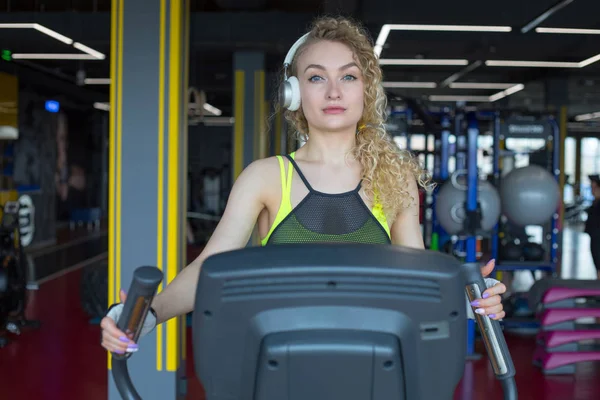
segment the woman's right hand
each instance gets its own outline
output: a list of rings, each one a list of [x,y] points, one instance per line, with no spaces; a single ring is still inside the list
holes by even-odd
[[[107,350],[118,354],[123,354],[126,352],[134,352],[138,350],[138,344],[132,341],[133,333],[123,333],[117,326],[117,322],[121,315],[126,298],[125,292],[121,289],[120,294],[121,303],[111,307],[108,313],[101,321],[102,335],[101,345]],[[150,311],[144,322],[140,336],[141,337],[151,332],[154,328],[156,324],[156,318]]]

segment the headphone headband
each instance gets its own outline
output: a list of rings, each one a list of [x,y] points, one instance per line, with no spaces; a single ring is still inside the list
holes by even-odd
[[[308,37],[310,33],[310,32],[305,34],[296,41],[289,50],[285,58],[284,62],[284,66],[287,68],[292,63],[293,59],[294,56],[298,48],[305,42]]]
[[[289,50],[285,58],[283,66],[284,66],[284,82],[281,87],[280,96],[280,101],[283,107],[289,110],[294,111],[300,107],[301,101],[300,91],[298,79],[294,76],[290,77],[288,75],[288,68],[291,64],[297,50],[306,40],[309,34],[310,33],[306,33],[295,42]]]

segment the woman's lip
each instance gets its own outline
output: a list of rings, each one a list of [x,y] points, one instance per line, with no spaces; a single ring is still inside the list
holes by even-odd
[[[328,107],[323,110],[326,113],[337,113],[344,112],[345,110],[345,108],[341,107]]]

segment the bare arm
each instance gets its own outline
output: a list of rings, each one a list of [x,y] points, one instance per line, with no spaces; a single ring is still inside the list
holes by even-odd
[[[238,178],[233,186],[224,214],[209,241],[199,256],[178,274],[170,284],[160,293],[155,298],[152,305],[157,315],[157,323],[162,323],[174,317],[185,314],[193,310],[197,283],[202,262],[211,255],[244,247],[250,238],[258,217],[265,204],[264,193],[265,181],[263,164],[266,160],[261,160],[253,163],[246,168]]]
[[[409,180],[408,185],[408,191],[414,200],[411,205],[400,212],[393,223],[391,229],[391,237],[393,245],[398,245],[421,249],[424,249],[424,244],[419,219],[419,196],[417,184],[415,180]]]

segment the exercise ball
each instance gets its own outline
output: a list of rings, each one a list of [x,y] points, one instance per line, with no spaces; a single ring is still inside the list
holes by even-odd
[[[455,182],[449,180],[442,185],[436,197],[435,204],[436,217],[439,223],[447,233],[452,235],[461,233],[464,228],[464,222],[466,214],[465,206],[467,194],[464,177],[457,177]],[[500,197],[495,187],[489,182],[480,180],[478,183],[478,192],[477,199],[481,209],[481,230],[486,231],[490,231],[497,223],[501,212]]]
[[[500,190],[500,194],[502,205],[502,212],[510,222],[518,226],[539,225],[546,223],[556,211],[560,200],[560,192],[558,183],[552,174],[542,167],[535,165],[528,165],[530,166],[514,169],[503,178]]]

